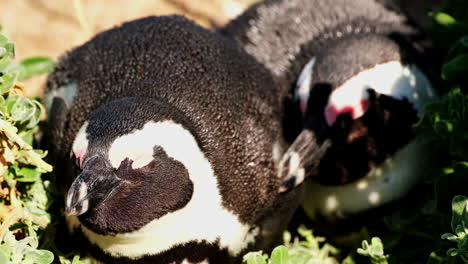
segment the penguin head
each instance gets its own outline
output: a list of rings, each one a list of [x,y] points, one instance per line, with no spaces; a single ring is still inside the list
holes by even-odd
[[[197,148],[195,137],[191,132],[183,115],[168,104],[152,99],[132,97],[110,102],[93,111],[78,133],[74,141],[71,154],[75,164],[75,179],[68,191],[66,202],[66,211],[68,215],[76,215],[83,226],[95,233],[105,235],[132,232],[153,221],[186,205],[192,197],[193,185],[185,161],[179,159],[197,150],[190,149]]]
[[[412,128],[422,114],[424,105],[436,97],[427,78],[414,62],[409,51],[396,40],[388,36],[375,33],[364,33],[345,36],[332,40],[323,45],[303,69],[296,86],[295,95],[304,118],[304,127],[315,132],[319,140],[330,139],[333,143],[322,160],[317,170],[313,172],[317,181],[323,184],[344,184],[365,176],[373,168],[410,141],[413,136]]]

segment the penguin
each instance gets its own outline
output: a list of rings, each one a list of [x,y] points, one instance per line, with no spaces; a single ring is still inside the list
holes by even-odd
[[[217,33],[203,28],[180,16],[141,18],[100,33],[87,42],[64,55],[48,78],[46,90],[50,116],[45,138],[59,178],[63,179],[66,220],[71,233],[81,241],[82,248],[98,263],[238,263],[245,252],[252,250],[267,250],[279,239],[290,218],[300,203],[303,187],[294,185],[287,188],[277,173],[277,166],[286,147],[281,130],[281,91],[267,71],[233,42]]]
[[[286,106],[286,117],[283,121],[284,131],[290,131],[290,145],[279,166],[279,173],[293,183],[302,181],[307,176],[305,197],[302,205],[307,215],[316,222],[336,223],[391,203],[405,196],[422,178],[430,169],[431,151],[426,139],[415,132],[414,126],[424,113],[424,106],[438,98],[433,83],[438,75],[434,71],[436,60],[429,56],[431,48],[422,30],[408,18],[393,1],[369,0],[348,1],[344,0],[267,0],[254,6],[218,31],[231,38],[268,69],[280,86],[291,91],[282,103]],[[321,145],[325,149],[325,154],[318,158],[316,149]]]

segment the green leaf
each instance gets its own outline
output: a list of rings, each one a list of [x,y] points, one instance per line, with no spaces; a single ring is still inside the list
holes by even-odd
[[[15,175],[16,175],[14,171],[14,166],[16,165],[12,165],[4,175],[3,174],[4,179],[7,183],[10,188],[14,187],[16,184],[16,179]]]
[[[429,258],[427,264],[439,264],[448,263],[446,260],[446,252],[443,250],[436,250],[438,251],[433,251],[429,256]]]
[[[40,250],[34,249],[36,250],[30,250],[25,254],[25,258],[24,263],[30,261],[30,263],[39,264],[49,264],[53,262],[54,258],[54,257],[53,253],[47,250]]]
[[[445,2],[444,6],[443,11],[452,15],[457,21],[462,22],[468,22],[468,18],[466,15],[466,10],[468,10],[468,2],[465,0],[449,0],[447,1],[443,1]]]
[[[17,79],[18,74],[16,73],[10,73],[3,76],[2,77],[3,81],[0,84],[0,95],[2,95],[8,92],[14,85]]]
[[[12,109],[10,111],[10,120],[14,122],[23,123],[27,123],[30,119],[35,117],[36,115],[37,108],[35,104],[31,102],[31,100],[25,98],[19,99],[21,100],[16,101],[17,103],[13,105]]]
[[[464,47],[468,48],[468,35],[467,35],[463,37],[459,40],[459,43],[463,45]]]
[[[49,198],[49,193],[45,185],[49,183],[48,181],[37,181],[32,185],[30,190],[28,192],[33,199],[34,203],[35,201],[36,208],[45,209],[47,209],[51,202]]]
[[[457,241],[458,239],[459,238],[455,235],[450,233],[446,233],[442,235],[441,238],[442,239],[446,239],[452,241]]]
[[[442,77],[446,80],[454,81],[460,79],[466,78],[468,73],[468,54],[461,54],[456,57],[445,64],[443,65],[442,70]]]
[[[356,264],[356,263],[352,256],[350,255],[349,255],[340,263],[343,264]]]
[[[39,102],[27,98],[23,98],[15,104],[11,110],[10,115],[10,120],[19,124],[21,128],[30,129],[35,128],[38,123],[39,123],[41,115],[43,109]]]
[[[35,182],[39,180],[40,180],[41,172],[36,169],[38,168],[32,167],[23,167],[17,171],[17,181],[20,182]]]
[[[4,47],[6,50],[6,55],[11,58],[14,58],[15,56],[15,44],[13,43],[8,43],[4,45]]]
[[[3,119],[7,114],[6,101],[4,97],[0,95],[0,115]]]
[[[377,237],[373,237],[371,240],[371,244],[369,244],[366,240],[362,241],[362,248],[357,248],[357,253],[364,256],[368,256],[373,264],[386,264],[388,263],[387,259],[390,257],[388,255],[384,255],[383,245],[381,239]]]
[[[375,254],[379,255],[383,255],[383,245],[381,239],[377,237],[373,237],[371,241],[372,251]]]
[[[286,230],[287,231],[283,232],[283,240],[286,245],[290,244],[292,239],[292,236],[290,232]]]
[[[448,120],[440,120],[434,123],[434,130],[438,135],[442,136],[446,136],[453,131],[454,128],[452,127],[454,126],[452,122]]]
[[[5,69],[9,66],[11,62],[11,58],[8,56],[4,56],[0,58],[0,72],[3,72],[5,75]]]
[[[78,256],[74,256],[73,261],[72,259],[72,264],[76,264],[80,263],[80,257]]]
[[[34,106],[34,110],[33,114],[29,120],[26,125],[26,128],[29,129],[35,128],[40,121],[41,115],[44,110],[42,106],[38,101],[34,100],[28,99]]]
[[[9,116],[11,114],[12,110],[22,99],[19,95],[10,95],[12,96],[8,96],[5,103],[6,107],[6,112]]]
[[[3,51],[3,52],[0,56],[0,58],[4,58],[11,59],[15,57],[15,47],[14,43],[9,42],[6,36],[0,34],[0,49],[4,50]]]
[[[31,76],[43,74],[48,72],[52,70],[54,66],[54,64],[53,60],[47,57],[32,57],[21,61],[19,64],[21,68],[21,72],[19,76],[19,80],[24,80],[31,77]]]
[[[278,246],[272,251],[270,259],[271,260],[271,264],[288,264],[289,262],[289,258],[288,249],[284,246]]]
[[[1,34],[0,35],[0,46],[4,46],[7,42],[8,44],[8,39],[5,35]]]
[[[29,245],[33,248],[35,249],[38,248],[39,243],[38,239],[37,234],[31,224],[31,221],[28,219],[26,219],[25,222],[28,226],[27,231],[28,229],[28,235],[30,235],[19,242],[24,242]]]
[[[10,246],[6,244],[2,244],[0,247],[0,263],[8,263],[10,258],[11,252],[11,248]]]
[[[245,262],[248,264],[267,264],[267,262],[266,257],[262,254],[261,250],[260,252],[251,252],[245,255],[243,259],[243,262]]]
[[[448,249],[446,254],[449,256],[453,257],[458,255],[459,254],[459,250],[452,248],[449,249],[449,251]]]
[[[435,13],[431,14],[437,23],[445,26],[449,26],[455,24],[456,22],[455,18],[454,18],[450,15],[446,13],[440,12]]]
[[[452,220],[451,224],[452,230],[455,233],[458,226],[468,224],[468,215],[467,210],[468,202],[468,198],[464,196],[458,195],[453,198],[452,203]]]
[[[34,135],[37,131],[37,129],[30,129],[26,130],[19,131],[18,134],[27,144],[32,145],[32,143],[33,145]]]
[[[446,56],[448,60],[450,60],[457,56],[461,54],[468,53],[468,35],[465,35],[453,44],[450,48]]]

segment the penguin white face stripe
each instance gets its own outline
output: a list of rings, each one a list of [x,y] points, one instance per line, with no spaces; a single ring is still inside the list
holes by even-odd
[[[312,79],[313,68],[315,64],[316,59],[314,56],[304,67],[298,79],[297,84],[295,90],[295,99],[299,101],[301,112],[305,115],[311,87]]]
[[[78,193],[78,197],[75,201],[79,201],[86,197],[88,188],[87,184],[83,182],[81,182]],[[88,210],[89,206],[89,200],[87,199],[83,201],[80,207],[80,212],[85,212]],[[68,208],[71,207],[71,202],[73,201],[72,197],[72,193],[68,193],[66,201],[66,205]]]
[[[84,156],[86,155],[87,150],[88,146],[88,142],[86,134],[86,130],[89,122],[85,122],[78,132],[73,143],[72,147],[72,151],[80,165],[82,165]]]
[[[414,65],[402,65],[400,61],[392,61],[385,63],[376,65],[375,67],[361,72],[347,81],[342,85],[334,90],[331,94],[324,113],[328,124],[332,125],[340,113],[350,112],[353,118],[356,119],[363,115],[366,109],[367,89],[372,88],[378,93],[387,95],[397,99],[401,99],[405,98],[412,103],[419,116],[423,114],[424,105],[436,99],[436,95],[427,77]]]
[[[170,121],[156,123],[152,122],[146,124],[142,129],[116,139],[109,149],[109,157],[113,166],[116,166],[127,157],[124,153],[132,147],[140,152],[153,154],[153,146],[159,146],[166,152],[168,156],[182,163],[185,167],[193,184],[193,194],[191,199],[183,208],[165,215],[147,224],[137,231],[113,235],[99,235],[81,225],[84,235],[93,243],[112,256],[123,256],[131,258],[137,258],[148,254],[153,255],[169,249],[175,245],[191,241],[205,241],[209,243],[215,243],[219,241],[220,246],[227,249],[231,254],[237,254],[250,242],[255,238],[249,234],[250,226],[242,224],[237,217],[223,207],[217,180],[209,162],[201,150],[192,134],[181,126]]]
[[[111,163],[114,168],[118,168],[123,160],[126,158],[128,158],[133,161],[132,166],[133,169],[141,168],[149,164],[153,159],[153,151],[154,145],[148,144],[147,138],[140,137],[142,138],[133,137],[126,140],[133,140],[130,142],[124,142],[120,139],[116,140],[109,151],[109,158]],[[163,135],[167,137],[170,137],[170,135]]]

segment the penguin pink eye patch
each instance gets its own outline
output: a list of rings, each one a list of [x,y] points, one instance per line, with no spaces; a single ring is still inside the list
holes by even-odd
[[[367,109],[369,104],[368,100],[361,100],[357,103],[353,104],[334,104],[329,102],[329,103],[325,108],[324,114],[328,125],[331,126],[334,124],[338,116],[342,114],[350,114],[353,119],[357,119],[364,115]]]
[[[335,123],[339,115],[344,114],[349,114],[353,119],[357,119],[364,115],[368,108],[369,104],[369,98],[370,96],[369,91],[370,87],[362,86],[357,87],[355,86],[342,86],[332,91],[328,99],[328,102],[325,108],[324,113],[325,118],[328,125],[331,126]]]
[[[86,149],[81,149],[75,152],[77,153],[74,153],[75,157],[75,161],[77,166],[81,168],[82,168],[84,160],[84,158],[86,154]]]

